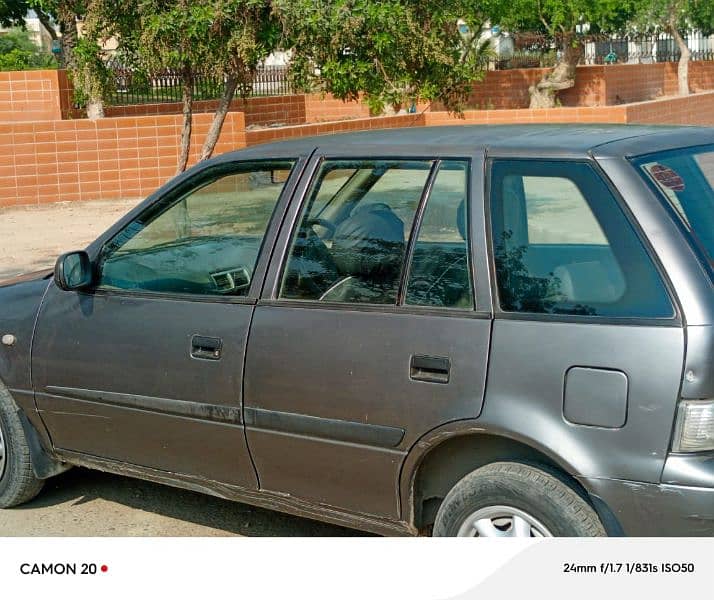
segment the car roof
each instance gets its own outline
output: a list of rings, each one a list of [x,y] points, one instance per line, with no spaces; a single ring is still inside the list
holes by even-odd
[[[238,152],[242,158],[273,153],[283,156],[309,154],[316,148],[327,154],[359,154],[361,150],[383,151],[391,155],[401,152],[411,155],[433,153],[452,153],[485,151],[490,155],[556,156],[563,155],[585,156],[590,154],[613,155],[635,155],[666,149],[701,144],[714,143],[714,128],[679,126],[641,125],[582,125],[549,124],[545,125],[472,125],[409,127],[351,132],[307,137],[256,145]]]

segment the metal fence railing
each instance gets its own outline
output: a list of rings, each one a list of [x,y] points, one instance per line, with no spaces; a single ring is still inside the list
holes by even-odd
[[[589,64],[653,63],[658,62],[679,61],[680,53],[676,43],[672,36],[668,34],[636,35],[635,36],[613,37],[602,35],[584,35],[582,39],[584,50],[582,63]],[[549,38],[541,34],[512,34],[510,43],[500,41],[498,55],[493,65],[497,69],[504,69],[554,66],[558,58],[557,45]],[[706,36],[699,32],[690,32],[685,38],[691,53],[691,60],[714,61],[714,36]]]
[[[116,85],[106,100],[111,105],[129,105],[153,103],[180,102],[182,98],[182,81],[178,70],[167,69],[148,75],[142,72],[110,64],[110,69]],[[248,92],[247,97],[283,95],[292,93],[287,67],[277,66],[266,66],[258,69]],[[212,75],[197,74],[194,79],[194,100],[210,100],[219,98],[224,90],[224,79]]]

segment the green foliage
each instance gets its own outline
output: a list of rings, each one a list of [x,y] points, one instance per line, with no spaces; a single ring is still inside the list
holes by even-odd
[[[0,25],[7,27],[18,25],[22,25],[24,22],[24,18],[29,8],[27,0],[0,0]]]
[[[381,112],[385,106],[406,107],[419,100],[440,100],[451,110],[459,110],[466,99],[473,83],[483,78],[488,52],[486,45],[480,45],[471,39],[465,40],[458,30],[457,20],[464,17],[473,31],[479,32],[486,17],[478,8],[478,3],[449,0],[276,0],[290,45],[294,50],[292,76],[298,89],[322,89],[341,99],[352,100],[363,94],[373,112]]]
[[[194,2],[187,0],[130,0],[120,3],[110,0],[95,0],[91,6],[97,17],[94,32],[101,37],[117,36],[120,41],[120,59],[125,65],[148,72],[169,68],[190,70],[208,75],[237,77],[241,88],[248,89],[257,65],[273,50],[278,47],[281,35],[280,24],[274,16],[271,2],[264,0],[213,0],[209,2]]]
[[[714,34],[714,2],[710,0],[641,0],[637,17],[634,21],[633,26],[640,31],[666,31],[670,29],[670,23],[673,22],[678,30],[683,33],[692,29],[699,29],[706,35]]]
[[[27,32],[21,29],[12,29],[7,33],[0,37],[0,71],[14,71],[36,69],[56,68],[57,66],[55,59],[51,54],[41,51],[32,41]]]
[[[576,34],[579,25],[589,25],[588,33],[604,33],[621,31],[637,11],[644,0],[505,0],[492,12],[495,18],[503,27],[512,31],[540,31],[557,38],[568,38]]]

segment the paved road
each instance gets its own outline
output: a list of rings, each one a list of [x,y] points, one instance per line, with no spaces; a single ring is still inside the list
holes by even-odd
[[[74,469],[49,481],[40,496],[27,505],[10,510],[0,510],[0,536],[219,536],[232,535],[255,536],[331,536],[360,535],[357,532],[215,498],[146,482],[79,469]],[[65,203],[32,208],[0,209],[0,278],[50,266],[61,252],[83,247],[133,206],[137,201]]]

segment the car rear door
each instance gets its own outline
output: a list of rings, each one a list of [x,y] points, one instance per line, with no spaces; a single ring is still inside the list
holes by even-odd
[[[481,419],[485,426],[510,431],[510,435],[555,456],[576,476],[658,482],[668,449],[683,367],[684,333],[677,306],[647,241],[629,219],[623,203],[593,161],[582,159],[492,157],[490,161],[490,228],[492,236],[497,309],[494,322],[487,395]]]
[[[130,215],[91,250],[99,280],[92,289],[80,292],[64,291],[51,284],[41,308],[34,341],[32,371],[37,407],[55,446],[60,452],[79,454],[249,488],[258,487],[245,440],[242,415],[242,379],[246,342],[256,299],[261,288],[270,251],[287,202],[305,161],[291,156],[272,160],[220,161],[196,171]]]
[[[399,517],[398,476],[406,453],[422,435],[445,422],[477,416],[481,409],[489,347],[491,316],[487,273],[483,219],[483,155],[467,152],[445,156],[411,148],[386,152],[384,147],[349,151],[317,150],[285,218],[262,296],[255,310],[246,358],[244,399],[247,438],[262,488],[337,508],[394,519]]]

